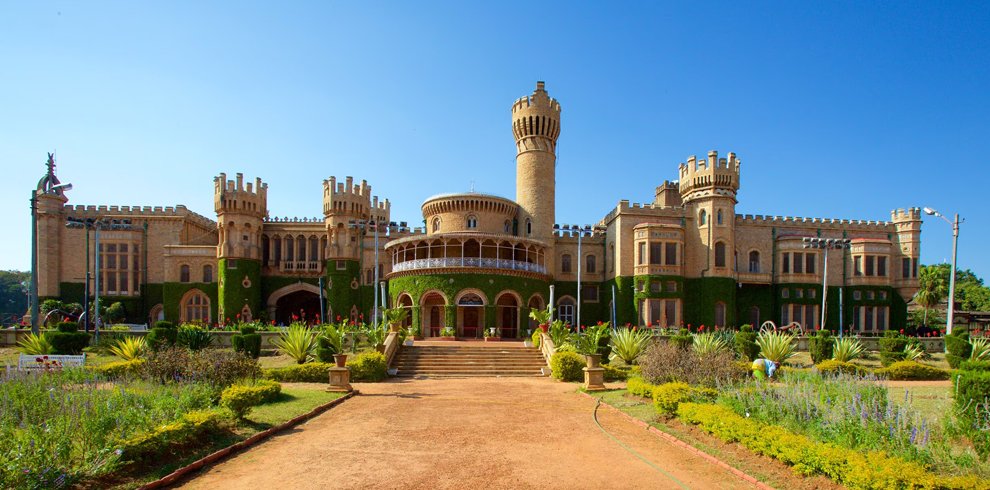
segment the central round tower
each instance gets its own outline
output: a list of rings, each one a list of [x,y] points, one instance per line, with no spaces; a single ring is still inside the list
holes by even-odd
[[[512,106],[512,126],[517,148],[516,167],[516,202],[520,205],[519,228],[519,235],[535,238],[550,243],[553,239],[553,227],[555,220],[555,149],[560,130],[560,103],[548,96],[543,81],[538,81],[535,90],[532,95],[518,99]]]

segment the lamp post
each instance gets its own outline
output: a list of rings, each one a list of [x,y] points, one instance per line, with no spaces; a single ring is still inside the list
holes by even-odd
[[[371,220],[356,222],[351,220],[350,227],[358,229],[366,233],[368,228],[372,229],[374,234],[375,259],[373,288],[373,325],[377,326],[378,322],[379,308],[379,266],[380,262],[379,255],[379,227],[388,224],[383,220],[369,219]],[[388,226],[385,227],[386,234],[388,234]]]
[[[804,237],[803,242],[803,248],[814,248],[823,249],[824,261],[823,269],[822,298],[822,302],[820,320],[820,328],[825,328],[826,322],[827,275],[828,273],[828,251],[832,249],[845,249],[849,247],[850,239],[841,239],[810,237]],[[840,301],[839,337],[841,338],[843,333],[842,326],[843,321]]]
[[[576,317],[575,322],[577,331],[580,331],[581,323],[581,306],[582,300],[581,296],[582,284],[582,265],[583,261],[582,250],[582,237],[586,235],[590,237],[599,232],[604,231],[604,227],[587,225],[582,227],[578,226],[573,226],[563,225],[563,231],[577,232],[577,294]],[[559,228],[557,224],[553,228]]]
[[[926,206],[923,210],[927,215],[936,216],[941,218],[952,226],[953,240],[952,257],[948,298],[946,326],[946,335],[951,335],[954,318],[954,296],[955,280],[957,264],[957,249],[959,230],[959,224],[965,220],[961,220],[958,213],[954,214],[954,219],[951,221],[936,210]]]
[[[89,231],[94,227],[94,218],[80,219],[68,216],[66,226],[68,228],[85,228],[86,251],[85,268],[84,301],[83,304],[84,331],[88,333],[90,324],[89,305],[89,301],[90,293],[89,289],[91,276],[90,269],[90,260]]]

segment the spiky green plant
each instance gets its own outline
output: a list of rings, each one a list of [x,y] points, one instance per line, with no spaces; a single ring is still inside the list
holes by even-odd
[[[316,333],[311,331],[306,326],[293,324],[286,330],[273,343],[282,354],[287,355],[295,360],[299,364],[303,364],[314,355],[318,345]]]
[[[369,324],[363,332],[369,345],[373,347],[377,347],[384,344],[387,332],[383,327]]]
[[[119,357],[125,361],[129,361],[137,359],[144,355],[147,349],[147,343],[144,337],[127,336],[120,339],[108,349],[110,353]]]
[[[560,320],[554,320],[550,325],[548,333],[555,347],[559,347],[567,343],[568,343],[571,333],[568,324]]]
[[[793,343],[794,336],[788,333],[771,331],[763,331],[757,337],[756,342],[760,349],[760,356],[766,359],[782,364],[787,360],[796,354],[796,349]]]
[[[583,334],[576,334],[571,338],[577,353],[584,355],[589,355],[602,354],[603,348],[608,345],[607,342],[610,335],[609,324],[610,323],[606,322],[599,325],[587,327]]]
[[[692,347],[698,355],[704,357],[709,355],[718,353],[729,348],[729,344],[725,342],[723,337],[712,332],[696,334],[694,340]]]
[[[652,333],[648,330],[643,330],[625,328],[614,331],[611,337],[612,352],[611,359],[620,358],[627,364],[633,364],[635,361],[643,352],[649,344],[652,338]]]
[[[401,325],[408,319],[410,312],[410,308],[402,307],[397,307],[383,310],[383,323],[390,325]]]
[[[23,354],[32,355],[37,355],[54,354],[54,347],[45,334],[29,334],[18,343],[18,351]]]
[[[970,341],[972,348],[970,360],[983,360],[990,359],[990,341],[986,338],[980,337],[978,338],[972,338]]]
[[[546,309],[532,309],[529,313],[529,317],[541,325],[549,324],[553,309],[552,311],[551,307]]]
[[[848,337],[835,339],[835,346],[833,352],[833,359],[842,362],[849,362],[860,357],[864,351],[862,344],[856,339]]]
[[[926,353],[924,349],[919,345],[915,344],[910,344],[905,347],[905,360],[914,361],[920,361],[926,357]]]

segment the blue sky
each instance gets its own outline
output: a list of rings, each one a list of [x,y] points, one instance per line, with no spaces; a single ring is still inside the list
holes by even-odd
[[[212,177],[221,172],[260,176],[268,183],[271,216],[319,216],[322,180],[332,175],[367,179],[376,193],[393,201],[393,220],[420,224],[422,199],[437,193],[471,189],[514,197],[514,149],[510,129],[510,105],[542,79],[563,108],[557,175],[557,216],[560,223],[596,222],[621,199],[648,203],[657,184],[676,179],[677,165],[693,154],[735,151],[743,163],[738,213],[886,220],[892,208],[926,205],[965,217],[959,248],[960,266],[990,277],[990,257],[979,244],[990,239],[982,193],[988,175],[985,148],[990,132],[990,7],[980,2],[740,2],[682,4],[594,2],[346,2],[6,2],[0,5],[0,156],[4,177],[0,201],[12,233],[0,242],[0,268],[29,268],[29,193],[43,173],[46,152],[57,150],[59,178],[76,186],[69,194],[72,204],[183,205],[212,218]],[[951,251],[951,227],[927,216],[922,233],[922,262],[948,261]]]

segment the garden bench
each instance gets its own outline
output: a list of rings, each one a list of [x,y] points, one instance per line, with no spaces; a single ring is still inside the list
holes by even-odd
[[[80,367],[84,366],[86,354],[79,355],[36,355],[20,354],[18,364],[18,370],[39,370],[66,367]],[[37,359],[42,359],[41,363]],[[46,367],[46,361],[49,363]],[[58,363],[53,366],[52,363]]]

